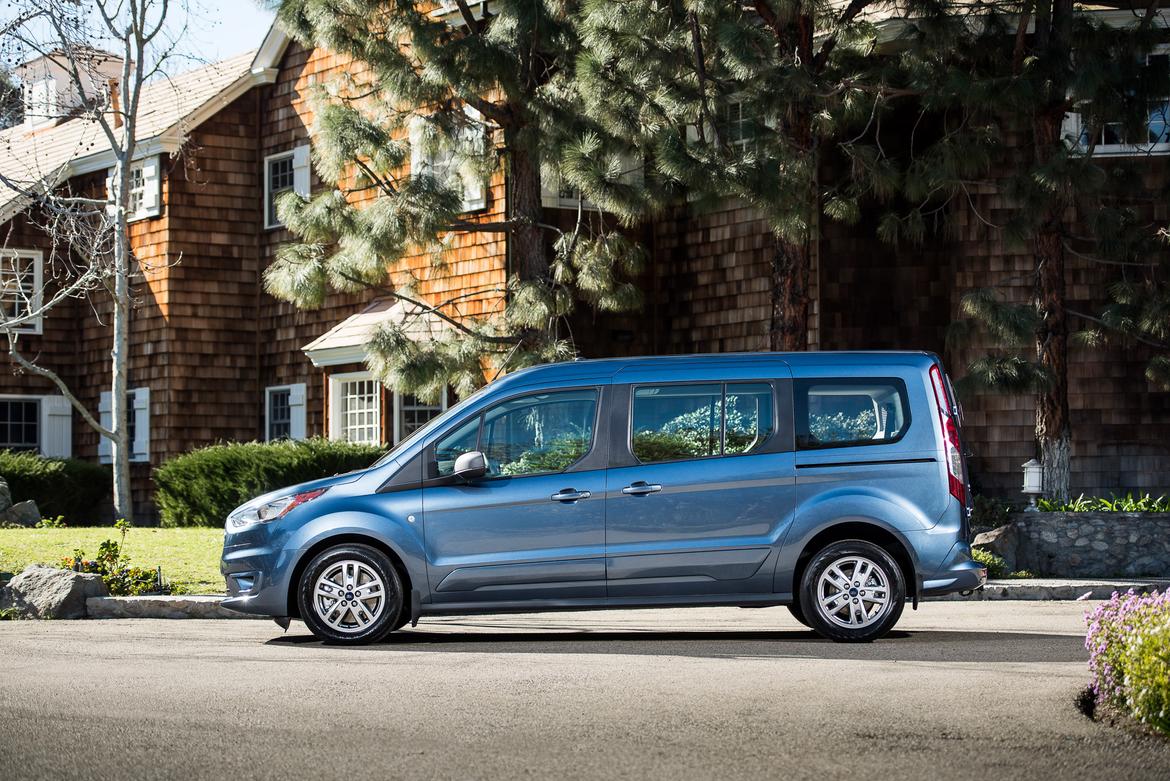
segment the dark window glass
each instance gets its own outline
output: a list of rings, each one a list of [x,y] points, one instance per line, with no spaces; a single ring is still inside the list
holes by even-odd
[[[291,435],[291,407],[290,403],[291,391],[287,389],[269,391],[268,417],[268,440],[288,439]]]
[[[910,418],[905,386],[901,379],[845,379],[799,380],[794,385],[798,449],[812,449],[889,443],[901,438],[909,424]]]
[[[272,159],[268,163],[268,193],[267,216],[269,226],[281,224],[277,216],[276,203],[278,197],[281,193],[294,189],[294,172],[293,157],[290,155]]]
[[[15,450],[37,450],[39,446],[39,402],[35,400],[13,400],[0,400],[0,448]]]
[[[634,456],[645,463],[748,453],[760,447],[774,431],[774,420],[771,385],[767,383],[731,383],[724,385],[715,383],[699,385],[669,385],[640,387],[634,391],[631,444]],[[727,415],[722,414],[726,402]]]

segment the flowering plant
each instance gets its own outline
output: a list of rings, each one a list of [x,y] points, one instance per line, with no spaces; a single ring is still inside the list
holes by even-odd
[[[1090,686],[1098,703],[1106,704],[1130,714],[1140,722],[1170,734],[1170,592],[1137,594],[1132,589],[1124,595],[1116,593],[1085,616],[1088,627],[1085,646],[1089,653]]]

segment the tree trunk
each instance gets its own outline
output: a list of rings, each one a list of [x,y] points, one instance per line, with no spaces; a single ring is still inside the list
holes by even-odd
[[[772,307],[769,331],[769,349],[775,351],[802,351],[808,348],[808,319],[809,303],[808,294],[810,263],[808,241],[792,242],[777,236],[774,241],[771,269],[771,293]]]
[[[115,206],[116,214],[114,244],[115,277],[112,325],[113,329],[111,355],[111,428],[116,435],[111,442],[113,473],[113,500],[115,515],[133,522],[134,510],[130,479],[130,461],[133,445],[128,436],[128,416],[134,412],[128,409],[128,370],[130,346],[130,329],[131,299],[130,280],[132,259],[126,220],[126,207],[129,178],[129,156],[125,161],[119,162],[116,174],[120,184]]]
[[[515,271],[522,280],[548,280],[549,264],[545,250],[542,231],[539,227],[543,214],[539,160],[539,154],[532,144],[528,143],[531,133],[522,128],[505,128],[505,144],[508,151],[508,197],[507,210],[512,226],[508,237]]]
[[[1069,499],[1070,487],[1071,428],[1069,418],[1068,385],[1068,329],[1066,308],[1065,261],[1063,221],[1064,199],[1057,198],[1037,231],[1034,243],[1035,278],[1034,303],[1041,318],[1036,340],[1036,358],[1049,375],[1049,382],[1037,396],[1035,432],[1043,466],[1044,488],[1050,497],[1063,501]],[[1034,122],[1034,129],[1038,162],[1042,162],[1061,143],[1060,136],[1063,110],[1038,113]]]

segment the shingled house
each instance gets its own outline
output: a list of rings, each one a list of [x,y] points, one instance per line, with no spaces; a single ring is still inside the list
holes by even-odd
[[[302,47],[274,26],[259,50],[150,85],[134,180],[138,207],[131,227],[134,252],[146,267],[131,328],[135,501],[150,512],[150,468],[177,454],[215,441],[317,437],[393,444],[443,409],[375,383],[364,366],[365,342],[381,320],[403,317],[402,304],[368,297],[334,295],[319,311],[300,311],[265,294],[261,276],[279,244],[292,238],[276,217],[273,198],[289,189],[307,195],[318,185],[309,166],[309,87],[353,66],[327,51]],[[686,206],[639,229],[651,250],[644,313],[594,321],[579,346],[587,356],[751,350],[766,348],[771,237],[759,215],[737,203],[696,213]],[[974,216],[960,214],[961,234],[945,246],[909,250],[875,245],[864,233],[830,225],[816,248],[809,349],[925,349],[941,353],[957,374],[971,354],[946,350],[944,329],[957,315],[959,298],[990,270],[1029,269],[1030,258],[1011,251]],[[1073,356],[1074,491],[1170,487],[1170,394],[1151,388],[1143,377],[1144,353],[1138,347]],[[70,113],[49,82],[26,83],[26,123],[0,132],[0,171],[11,178],[53,171],[53,184],[99,185],[111,163],[89,122]],[[75,300],[54,309],[20,335],[21,350],[59,372],[91,409],[105,409],[110,337],[101,306]],[[4,371],[0,375],[0,446],[92,459],[106,458],[107,450],[45,380]],[[478,316],[500,311],[509,268],[505,235],[469,232],[454,239],[446,268],[438,271],[424,255],[407,261],[419,295],[436,302],[460,293],[463,314]],[[1015,490],[1019,465],[1034,455],[1032,402],[1029,398],[980,396],[967,405],[967,432],[982,488],[1003,494]],[[11,310],[41,286],[48,241],[14,193],[0,190],[0,305]],[[497,220],[505,214],[504,173],[498,170],[488,183],[466,192],[469,219]],[[1166,185],[1169,143],[1146,149],[1148,187]],[[1071,297],[1088,302],[1098,281],[1072,259]],[[544,196],[546,210],[577,208],[577,201],[550,187]],[[442,325],[415,323],[416,338],[427,339]],[[978,207],[994,215],[996,195],[988,193]]]

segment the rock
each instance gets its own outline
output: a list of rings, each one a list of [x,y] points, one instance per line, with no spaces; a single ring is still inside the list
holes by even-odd
[[[9,506],[0,513],[0,526],[7,524],[13,524],[30,528],[35,526],[42,518],[40,511],[35,502],[31,500],[26,500]]]
[[[0,476],[0,513],[12,506],[11,491],[5,479]]]
[[[1006,570],[1011,572],[1016,570],[1017,553],[1019,542],[1019,533],[1015,525],[1008,524],[976,536],[973,542],[973,546],[986,550],[1004,559]]]
[[[82,573],[37,565],[31,565],[11,580],[0,598],[0,608],[14,608],[24,615],[31,618],[73,619],[86,617],[86,599],[90,597],[107,596],[108,590],[99,575]]]

